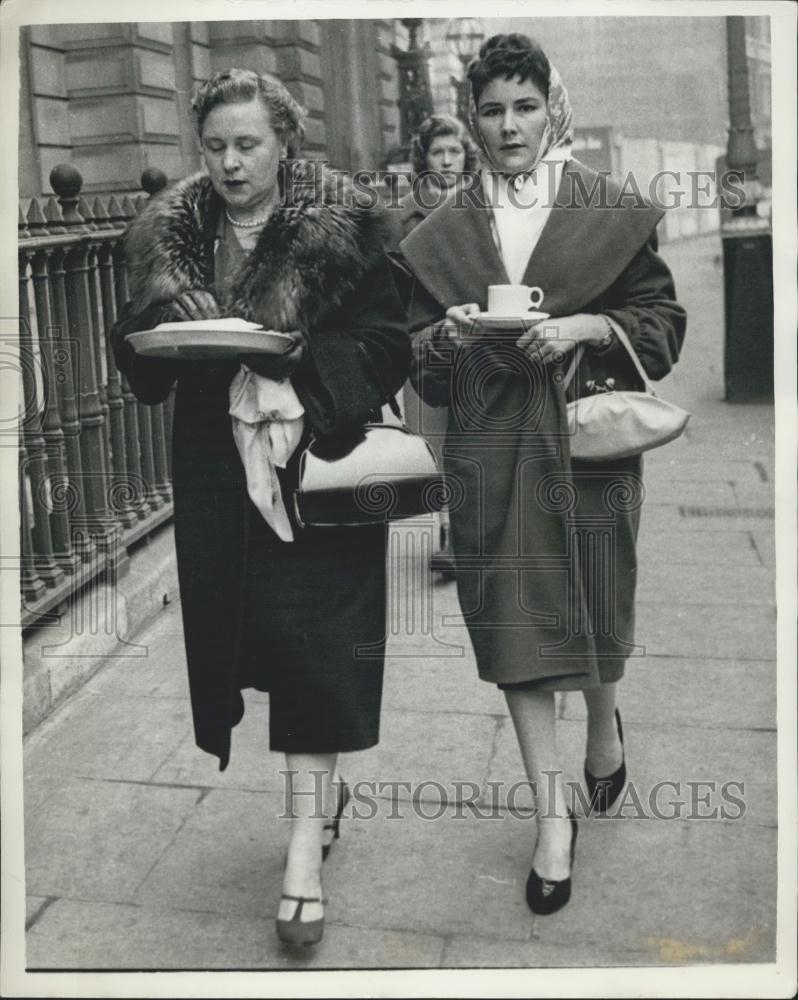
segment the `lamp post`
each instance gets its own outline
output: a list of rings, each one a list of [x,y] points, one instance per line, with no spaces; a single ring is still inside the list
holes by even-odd
[[[428,46],[418,46],[418,32],[424,20],[420,18],[401,19],[401,24],[408,30],[408,46],[405,51],[394,44],[392,54],[397,63],[398,75],[398,103],[400,111],[400,132],[401,146],[408,156],[410,142],[420,125],[433,111],[428,69],[429,50]]]
[[[741,16],[726,17],[730,125],[725,166],[745,193],[740,206],[722,213],[721,233],[723,245],[725,304],[724,386],[726,400],[773,396],[773,334],[772,239],[770,222],[756,210],[763,191],[757,175],[757,151],[751,119],[746,42],[745,18]]]
[[[468,120],[469,96],[469,88],[466,76],[467,67],[485,38],[485,33],[482,23],[474,18],[455,18],[448,21],[446,36],[447,48],[460,59],[462,69],[461,76],[457,83],[457,117],[466,124]]]

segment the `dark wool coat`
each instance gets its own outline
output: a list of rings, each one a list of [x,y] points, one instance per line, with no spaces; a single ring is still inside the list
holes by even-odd
[[[538,365],[513,345],[519,332],[503,335],[484,331],[475,345],[457,349],[429,331],[419,339],[411,379],[426,403],[450,408],[443,463],[457,494],[451,515],[460,599],[483,679],[503,683],[539,682],[555,689],[582,688],[620,678],[634,639],[635,544],[642,492],[640,457],[610,463],[570,462],[561,367]],[[575,160],[566,164],[557,198],[527,267],[522,283],[544,289],[544,308],[553,318],[584,312],[610,315],[626,330],[651,378],[662,378],[677,360],[685,330],[685,311],[677,304],[671,274],[657,253],[656,226],[662,214],[650,206],[620,201],[618,188]],[[487,309],[487,286],[510,282],[490,231],[490,210],[478,179],[469,196],[451,199],[420,224],[400,245],[413,279],[407,289],[412,330],[440,321],[446,308],[472,301]],[[588,350],[569,394],[586,395],[588,381],[615,378],[617,388],[640,388],[636,371],[620,343],[604,351]]]
[[[246,578],[248,502],[244,470],[232,436],[228,389],[239,363],[165,360],[137,355],[125,337],[133,331],[151,328],[168,316],[169,301],[190,288],[214,289],[214,240],[223,205],[205,175],[195,175],[164,191],[132,223],[126,239],[130,299],[111,335],[117,363],[139,400],[152,405],[164,400],[177,381],[173,433],[173,473],[176,545],[193,716],[197,745],[219,757],[222,770],[229,760],[231,730],[243,713],[241,664],[252,659],[253,651],[242,648],[243,587]],[[276,330],[302,330],[309,350],[291,380],[306,411],[306,432],[329,439],[363,425],[406,378],[411,354],[405,316],[382,249],[381,217],[341,178],[322,171],[320,163],[294,164],[290,185],[282,184],[283,203],[273,212],[223,306],[225,315],[240,316]]]

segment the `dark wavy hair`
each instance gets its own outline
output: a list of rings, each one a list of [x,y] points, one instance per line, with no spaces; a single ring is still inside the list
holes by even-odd
[[[307,112],[293,97],[284,85],[276,78],[239,68],[230,68],[215,73],[199,87],[192,104],[197,132],[201,138],[204,123],[211,110],[221,104],[245,103],[256,98],[260,99],[269,112],[272,126],[275,132],[286,144],[288,158],[298,157],[304,135],[304,120]]]
[[[548,100],[550,62],[538,43],[527,36],[516,33],[495,35],[485,41],[480,48],[478,57],[471,62],[467,71],[467,78],[470,83],[474,102],[478,103],[482,92],[489,82],[496,78],[529,80],[537,86]]]
[[[466,126],[459,119],[444,113],[431,115],[423,121],[417,133],[413,138],[411,151],[413,172],[417,176],[427,171],[426,158],[433,141],[437,137],[452,135],[462,144],[465,152],[464,172],[472,172],[477,169],[479,158],[478,148]]]

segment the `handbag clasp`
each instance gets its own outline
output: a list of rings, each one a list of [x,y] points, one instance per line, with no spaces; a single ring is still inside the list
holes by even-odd
[[[602,385],[593,379],[586,381],[585,385],[589,392],[596,393],[607,393],[615,391],[615,379],[609,376]]]

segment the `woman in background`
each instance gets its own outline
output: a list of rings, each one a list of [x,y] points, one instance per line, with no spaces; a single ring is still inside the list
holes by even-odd
[[[406,236],[421,222],[445,201],[464,174],[472,174],[479,168],[479,154],[478,149],[466,126],[458,119],[448,114],[437,114],[424,119],[412,141],[413,177],[411,189],[400,202],[402,237]],[[405,389],[405,409],[413,407],[418,409],[419,431],[427,437],[442,468],[443,464],[442,451],[446,425],[446,410],[433,410]],[[451,532],[448,512],[445,508],[436,518],[439,527],[437,545],[438,551],[433,554],[430,565],[433,570],[441,573],[444,579],[453,580],[455,576],[451,545]]]
[[[399,201],[402,214],[402,235],[407,236],[415,226],[441,205],[463,173],[472,173],[478,169],[479,163],[478,149],[466,126],[456,118],[447,114],[435,114],[423,121],[412,141],[412,158],[413,174],[411,190]]]

